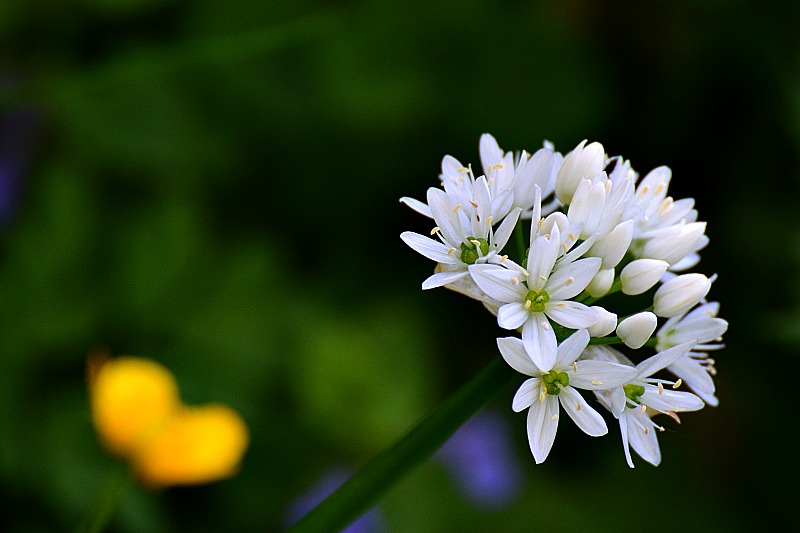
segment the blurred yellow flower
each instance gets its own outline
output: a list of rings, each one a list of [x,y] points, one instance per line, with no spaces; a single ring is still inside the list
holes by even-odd
[[[156,486],[201,484],[229,477],[235,473],[249,442],[249,433],[240,415],[226,405],[186,406],[182,404],[174,377],[166,368],[151,360],[127,356],[112,358],[90,354],[88,369],[93,422],[103,443],[111,452],[128,460],[137,476],[145,485]]]

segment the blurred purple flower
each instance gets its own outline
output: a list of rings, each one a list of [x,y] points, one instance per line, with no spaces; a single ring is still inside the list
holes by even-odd
[[[325,471],[305,493],[290,504],[285,514],[284,524],[289,527],[298,521],[335,490],[351,477],[353,470],[343,467],[336,467]],[[370,533],[386,531],[387,529],[383,515],[378,507],[373,507],[341,531],[345,533]]]
[[[0,117],[0,225],[4,224],[13,216],[18,200],[23,178],[27,171],[35,143],[36,135],[40,121],[40,113],[32,108],[22,108],[11,111]]]
[[[499,508],[511,504],[521,492],[522,486],[521,473],[523,468],[511,444],[507,419],[494,411],[483,411],[468,420],[442,447],[436,457],[443,462],[457,485],[468,499],[476,505],[486,508]]]

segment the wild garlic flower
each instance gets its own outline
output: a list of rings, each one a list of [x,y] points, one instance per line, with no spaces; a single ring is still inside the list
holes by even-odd
[[[663,431],[663,427],[659,426],[651,420],[655,414],[667,414],[679,422],[678,412],[698,411],[704,406],[702,400],[693,394],[676,390],[682,382],[673,382],[652,378],[652,375],[685,356],[694,345],[694,341],[689,341],[660,352],[635,366],[635,373],[627,382],[614,388],[594,392],[599,400],[619,421],[626,461],[630,467],[634,467],[630,452],[630,446],[644,459],[655,466],[660,463],[661,457],[655,430]],[[586,350],[585,357],[598,361],[617,361],[633,368],[633,363],[622,354],[610,347],[594,346]]]
[[[581,430],[591,436],[603,436],[608,430],[604,420],[583,398],[576,389],[596,390],[619,386],[633,379],[636,373],[633,368],[613,362],[597,361],[576,361],[586,348],[590,339],[588,332],[582,328],[558,345],[556,358],[552,365],[541,367],[536,364],[522,342],[514,337],[499,338],[497,342],[502,357],[515,370],[531,377],[522,384],[514,396],[512,408],[516,413],[529,408],[527,423],[529,444],[536,463],[541,463],[546,459],[552,447],[558,426],[560,405]]]
[[[709,244],[705,222],[699,222],[693,198],[675,200],[667,194],[672,172],[662,165],[642,178],[622,156],[609,157],[600,143],[583,141],[564,157],[549,142],[533,154],[504,152],[492,135],[484,134],[479,141],[482,176],[474,177],[473,168],[448,155],[442,160],[441,187],[428,189],[427,204],[406,197],[400,200],[436,222],[432,238],[407,231],[400,236],[413,249],[436,262],[433,274],[423,284],[423,289],[442,286],[481,302],[496,318],[500,328],[519,332],[519,336],[497,339],[502,357],[515,369],[531,377],[519,388],[512,405],[515,411],[528,409],[528,436],[536,463],[545,460],[553,444],[561,406],[588,435],[603,435],[607,429],[599,414],[585,403],[576,389],[591,390],[621,424],[626,461],[632,466],[630,447],[654,466],[661,461],[653,415],[698,410],[705,404],[716,405],[714,361],[706,353],[719,348],[728,323],[717,317],[718,304],[704,303],[716,277],[688,271],[700,260],[698,252]],[[663,368],[679,377],[676,383],[653,377]],[[672,390],[684,380],[694,393]],[[630,303],[605,298],[613,293]]]

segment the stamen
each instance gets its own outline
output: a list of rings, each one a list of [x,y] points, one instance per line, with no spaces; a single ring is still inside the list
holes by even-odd
[[[570,233],[567,234],[568,239],[573,240],[575,240],[576,239],[574,234]]]
[[[478,206],[478,204],[473,201],[470,201],[470,203],[473,207],[477,208]]]
[[[673,389],[677,389],[681,386],[682,382],[682,379],[679,378],[672,387]]]
[[[489,216],[487,220],[486,219],[486,223],[488,226],[492,226],[493,216]]]
[[[572,366],[574,371],[577,372],[578,370],[577,365],[577,361],[574,361]]]
[[[582,407],[582,403],[578,403],[576,407],[576,411],[581,411]]]
[[[448,250],[447,254],[450,255],[454,252],[458,251],[455,249],[457,248],[452,248],[452,247]]]
[[[517,285],[520,283],[519,279],[516,277],[512,277],[511,280],[512,284]]]
[[[508,259],[508,255],[504,255],[502,256],[501,257],[499,261],[501,262],[501,263]]]
[[[548,233],[544,235],[543,236],[548,239],[551,238],[551,235]]]
[[[433,235],[441,231],[440,227],[436,226],[430,231],[430,235]]]
[[[673,201],[672,197],[666,197],[662,202],[659,207],[659,212],[663,215],[669,212],[673,207],[674,202]]]
[[[657,194],[664,190],[666,186],[665,185],[662,181],[656,188],[654,192],[656,194]]]
[[[562,242],[562,246],[565,252],[569,250],[569,248],[565,241],[563,244]]]
[[[526,310],[530,310],[532,303],[530,300],[526,300],[524,304],[524,306]]]
[[[606,194],[607,196],[611,191],[612,187],[612,183],[611,181],[607,181],[605,184],[605,188]]]
[[[540,403],[543,403],[545,401],[546,395],[546,391],[543,389],[540,393],[539,399]]]
[[[476,246],[476,247],[480,247],[481,245],[480,241],[476,240],[471,240],[470,242]]]
[[[602,383],[602,381],[598,380],[593,380],[591,383],[594,385],[601,385]]]
[[[575,281],[574,277],[568,277],[565,281],[565,286],[569,286],[570,285]]]
[[[550,417],[551,422],[552,421],[556,421],[558,419],[558,415],[554,415]]]
[[[664,388],[662,383],[658,383],[658,392],[660,395],[664,393]]]
[[[649,185],[645,185],[647,186],[642,187],[639,192],[642,195],[647,195],[650,190],[650,189]]]
[[[647,406],[643,404],[641,404],[639,408],[640,412],[642,412],[642,413],[646,412]]]
[[[491,178],[487,180],[487,185],[491,186],[495,181],[495,179],[493,178]]]
[[[550,330],[551,328],[549,321],[545,320],[543,320],[540,324],[541,327],[546,330]]]
[[[453,212],[455,213],[459,212],[458,211],[462,206],[462,204],[457,204],[455,207]]]
[[[457,172],[463,173],[464,172],[468,172],[469,169],[465,167],[462,167],[458,169]]]
[[[543,275],[540,275],[538,276],[540,280],[545,282],[549,279],[547,277]]]
[[[644,434],[647,435],[649,434],[650,429],[649,427],[645,427],[644,430]]]

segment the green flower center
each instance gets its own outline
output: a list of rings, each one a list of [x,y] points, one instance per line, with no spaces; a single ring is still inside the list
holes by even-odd
[[[483,238],[477,238],[470,236],[465,242],[460,245],[461,251],[460,259],[466,264],[474,264],[478,258],[487,254],[489,250],[489,244],[487,240]]]
[[[623,386],[626,397],[634,402],[639,403],[640,396],[644,394],[645,390],[644,386],[633,384],[628,384]]]
[[[546,304],[551,300],[547,292],[543,290],[537,291],[532,289],[527,292],[525,299],[526,301],[530,302],[529,310],[533,312],[544,312]]]
[[[569,376],[564,372],[560,372],[552,369],[550,372],[541,376],[547,394],[554,395],[558,395],[563,387],[569,386]]]

